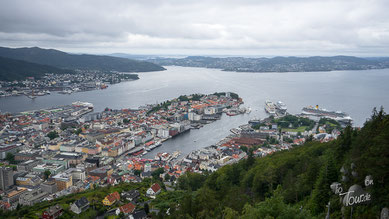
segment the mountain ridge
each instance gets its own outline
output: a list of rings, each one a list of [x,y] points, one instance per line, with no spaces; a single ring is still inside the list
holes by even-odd
[[[82,55],[70,54],[59,50],[51,49],[44,49],[37,47],[10,48],[4,47],[0,47],[0,56],[7,58],[20,60],[38,64],[51,66],[64,69],[69,69],[110,71],[129,72],[140,72],[159,71],[166,70],[162,67],[153,63],[142,61],[138,61],[125,58],[98,55],[80,54]]]
[[[164,66],[168,66],[173,65],[187,67],[201,67],[221,69],[225,71],[248,72],[298,72],[321,71],[348,70],[359,70],[380,69],[389,68],[389,58],[384,57],[375,59],[369,59],[352,56],[337,55],[339,56],[320,56],[302,57],[290,56],[286,57],[282,56],[278,56],[271,58],[256,58],[234,57],[217,58],[205,56],[189,56],[185,58],[161,58],[149,59],[148,61]]]

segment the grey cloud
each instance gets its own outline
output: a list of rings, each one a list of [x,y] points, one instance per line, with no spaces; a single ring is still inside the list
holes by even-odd
[[[119,52],[138,53],[155,52],[160,54],[177,53],[187,54],[204,53],[254,54],[291,55],[341,54],[362,55],[386,55],[389,51],[389,3],[384,0],[331,0],[327,1],[311,0],[299,0],[295,1],[285,0],[266,1],[248,0],[235,1],[231,0],[224,1],[214,0],[202,1],[194,0],[182,1],[178,0],[164,1],[159,0],[135,1],[118,0],[112,1],[93,0],[73,1],[51,1],[5,0],[0,2],[0,45],[5,46],[37,46],[59,48],[73,52]]]

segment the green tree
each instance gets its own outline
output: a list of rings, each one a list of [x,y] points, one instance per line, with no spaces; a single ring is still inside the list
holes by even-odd
[[[232,209],[228,207],[226,207],[223,211],[223,218],[228,219],[234,219],[239,218],[239,213],[233,209]]]
[[[186,192],[181,202],[180,203],[181,207],[180,208],[180,214],[183,215],[188,215],[193,216],[192,213],[193,203],[192,192],[190,191],[188,192]]]
[[[193,217],[202,218],[209,218],[207,217],[214,218],[215,216],[215,210],[217,207],[219,202],[216,200],[216,196],[215,192],[206,187],[203,187],[197,191],[196,194],[194,202],[192,202],[196,204],[195,208],[197,213],[198,214],[194,214]]]
[[[156,180],[160,180],[160,176],[163,172],[164,174],[164,169],[162,168],[158,168],[157,170],[153,171],[151,175],[152,175],[152,177]]]
[[[149,212],[149,205],[150,204],[146,203],[144,205],[144,212],[145,210],[146,214],[149,214],[150,210]]]
[[[255,161],[253,153],[253,150],[251,149],[249,149],[248,154],[248,159],[247,157],[245,168],[247,169],[251,167],[254,163]]]
[[[306,142],[312,142],[313,140],[313,135],[309,135],[306,139]]]
[[[282,194],[283,191],[281,186],[278,186],[276,190],[274,190],[271,197],[265,199],[265,201],[257,203],[254,207],[248,204],[245,205],[241,219],[262,218],[302,218],[300,219],[307,218],[313,218],[307,211],[285,204]]]
[[[141,172],[140,170],[134,170],[134,175],[139,176],[140,176]]]
[[[179,96],[178,100],[179,98],[179,101],[188,101],[189,100],[187,96],[183,95]]]
[[[80,135],[78,134],[82,133],[82,129],[80,128],[77,129],[73,132],[77,135]]]
[[[52,131],[48,133],[47,136],[48,138],[49,136],[50,140],[52,140],[60,136],[59,135],[56,131]]]
[[[6,156],[5,160],[6,160],[11,164],[15,164],[16,163],[15,159],[15,155],[9,152],[6,154]]]
[[[338,148],[338,152],[337,154],[339,158],[340,160],[344,155],[350,148],[352,143],[352,137],[353,129],[351,126],[347,126],[342,132],[340,136],[340,143],[339,141],[340,146]]]
[[[195,191],[199,189],[202,186],[206,179],[206,176],[202,174],[189,172],[186,172],[184,175],[178,178],[178,188],[186,190]]]
[[[44,173],[45,179],[48,179],[49,178],[51,174],[50,170],[45,170]]]
[[[337,181],[338,176],[336,168],[331,155],[330,157],[326,159],[326,164],[322,166],[318,177],[315,183],[314,189],[312,192],[311,200],[310,201],[310,205],[311,209],[314,214],[317,214],[324,211],[325,207],[329,200],[331,192],[330,194],[330,187],[331,183]]]
[[[328,185],[329,185],[334,182],[338,181],[338,171],[335,164],[333,157],[333,155],[329,155],[327,159],[327,181]]]
[[[170,176],[169,174],[165,174],[164,179],[165,181],[169,181],[171,177]]]

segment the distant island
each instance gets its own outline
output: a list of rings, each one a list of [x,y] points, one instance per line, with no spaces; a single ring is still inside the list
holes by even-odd
[[[225,71],[246,72],[299,72],[322,71],[349,70],[359,70],[380,69],[389,68],[389,58],[362,58],[351,56],[341,56],[323,57],[319,56],[307,57],[285,57],[263,58],[255,58],[233,57],[220,58],[201,56],[189,56],[185,58],[158,58],[148,59],[147,61],[163,66],[169,66],[200,67],[221,69]]]
[[[161,71],[166,69],[156,64],[144,61],[139,61],[126,58],[113,57],[109,56],[89,55],[84,54],[80,55],[66,53],[58,50],[50,49],[44,49],[36,47],[28,48],[12,48],[0,47],[0,57],[2,58],[0,64],[0,69],[2,69],[0,73],[0,80],[17,80],[29,77],[34,77],[38,78],[45,73],[62,73],[65,68],[67,73],[71,73],[75,70],[80,71],[98,71],[106,73],[113,72],[140,72]]]

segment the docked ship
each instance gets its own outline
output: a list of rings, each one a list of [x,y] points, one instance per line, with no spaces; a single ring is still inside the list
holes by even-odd
[[[276,107],[274,103],[270,101],[266,100],[268,101],[265,101],[265,111],[270,114],[275,114],[276,112]]]
[[[91,103],[87,102],[75,101],[77,102],[73,102],[72,105],[74,106],[78,106],[87,107],[89,109],[93,109],[94,107],[95,106]]]
[[[127,155],[132,156],[137,156],[143,153],[144,151],[145,150],[141,147],[137,147],[129,151]]]
[[[227,109],[226,111],[226,115],[231,116],[235,116],[239,114],[240,113],[239,110],[240,109],[234,108],[230,109]]]
[[[281,101],[278,101],[275,106],[276,106],[276,110],[278,114],[285,115],[287,110],[287,108],[286,104]]]
[[[162,145],[162,143],[158,141],[158,142],[151,141],[151,143],[150,141],[148,145],[146,142],[144,149],[145,148],[146,151],[150,151],[157,147],[158,147]]]
[[[333,119],[343,123],[351,123],[352,121],[352,119],[347,113],[339,111],[331,111],[321,108],[317,105],[314,107],[310,106],[302,108],[302,113],[308,115],[316,116],[320,117],[324,117]]]
[[[304,114],[308,114],[320,116],[337,117],[346,117],[349,115],[345,113],[340,111],[331,111],[321,108],[317,105],[314,107],[310,106],[306,107],[303,108],[302,111]]]

